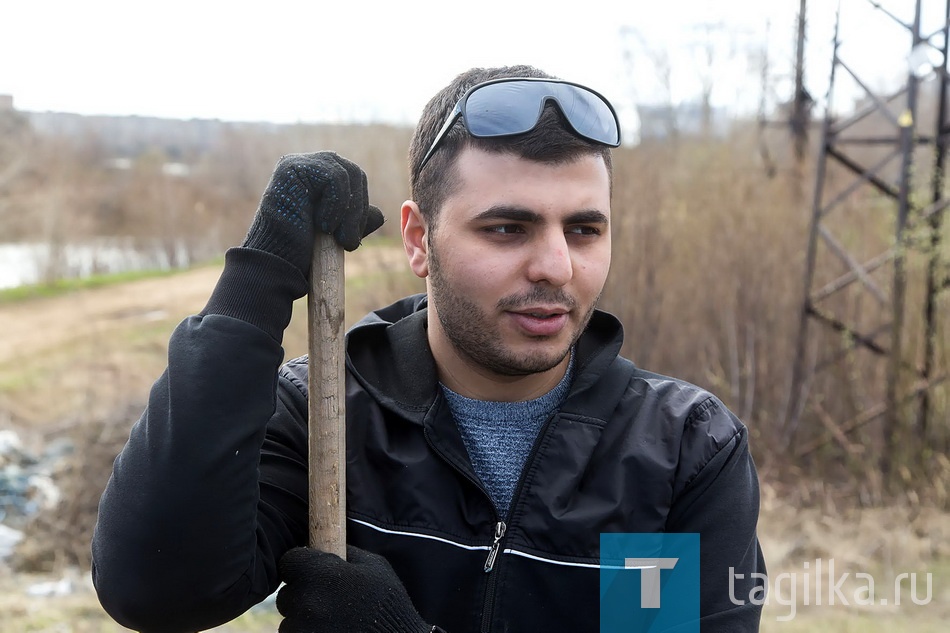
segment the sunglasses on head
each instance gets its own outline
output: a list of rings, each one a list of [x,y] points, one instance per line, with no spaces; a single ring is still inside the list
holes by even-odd
[[[479,138],[503,137],[529,132],[536,126],[548,101],[553,101],[575,133],[591,141],[611,147],[620,146],[619,122],[613,106],[600,94],[580,84],[552,79],[530,78],[503,78],[480,83],[468,90],[457,103],[437,135],[422,161],[419,170],[425,166],[458,118],[462,117],[466,129],[471,136]]]

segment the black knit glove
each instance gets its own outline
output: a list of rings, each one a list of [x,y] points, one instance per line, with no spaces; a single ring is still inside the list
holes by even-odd
[[[368,204],[367,180],[365,174],[358,165],[332,152],[285,155],[279,160],[261,200],[258,210],[242,246],[269,252],[291,263],[308,279],[315,235],[314,228],[333,236],[344,249],[351,251],[359,246],[361,239],[381,226],[383,222],[383,215],[377,207]]]
[[[278,592],[276,605],[283,618],[278,633],[428,633],[441,630],[425,623],[414,607],[403,585],[384,557],[348,545],[346,562],[336,555],[300,546],[289,551],[279,561],[280,578],[286,583]]]

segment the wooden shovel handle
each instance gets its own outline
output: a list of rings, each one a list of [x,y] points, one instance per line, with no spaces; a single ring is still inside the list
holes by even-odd
[[[314,250],[311,272],[311,285],[308,300],[309,368],[309,539],[311,547],[346,557],[346,492],[344,334],[344,252],[331,236],[318,231]]]

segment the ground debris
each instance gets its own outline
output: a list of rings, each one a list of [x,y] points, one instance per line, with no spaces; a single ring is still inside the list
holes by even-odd
[[[140,415],[144,407],[141,403],[122,406],[110,415],[73,425],[65,432],[76,449],[61,457],[51,478],[59,493],[57,502],[41,508],[31,516],[22,529],[24,537],[16,546],[10,562],[16,571],[36,573],[54,573],[71,566],[88,571],[91,563],[90,543],[97,516],[99,499],[110,475],[115,458],[128,438],[131,426]]]
[[[59,442],[41,455],[34,454],[25,448],[16,432],[11,430],[2,430],[0,434],[0,522],[9,528],[20,529],[37,511],[54,507],[59,500],[59,490],[52,479],[52,473],[65,455],[71,452],[71,442]]]

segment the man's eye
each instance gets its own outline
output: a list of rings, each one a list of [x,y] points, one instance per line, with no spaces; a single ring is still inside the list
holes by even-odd
[[[601,230],[597,227],[591,226],[573,226],[568,228],[567,232],[572,234],[583,235],[595,236],[601,234]]]
[[[510,234],[523,233],[524,231],[522,226],[514,224],[509,224],[507,225],[499,225],[487,227],[485,230],[491,233],[500,234]]]

